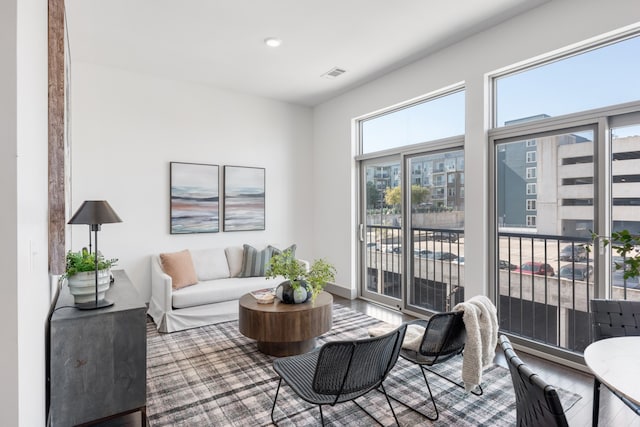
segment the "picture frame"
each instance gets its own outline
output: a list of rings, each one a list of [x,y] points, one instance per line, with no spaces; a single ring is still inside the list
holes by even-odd
[[[219,166],[212,164],[170,162],[170,234],[215,233],[220,230],[219,219]]]
[[[229,166],[224,165],[224,214],[223,231],[242,231],[265,230],[265,197],[266,193],[265,180],[265,169],[257,167]]]

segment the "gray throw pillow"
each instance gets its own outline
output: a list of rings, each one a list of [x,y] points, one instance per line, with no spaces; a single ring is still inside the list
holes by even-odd
[[[243,261],[242,268],[237,277],[255,277],[264,276],[269,264],[273,251],[272,247],[269,246],[260,251],[250,245],[244,244],[243,247]]]

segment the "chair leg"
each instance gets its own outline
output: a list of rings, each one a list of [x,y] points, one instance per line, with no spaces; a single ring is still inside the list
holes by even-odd
[[[597,427],[598,424],[599,412],[600,386],[600,381],[594,377],[593,395],[593,399],[592,422],[592,426]]]
[[[430,420],[432,421],[436,421],[439,417],[439,412],[433,396],[433,394],[430,388],[427,377],[426,378],[425,370],[421,365],[420,367],[428,389],[430,398],[432,402],[435,412],[435,418],[425,415],[424,416]]]
[[[384,387],[382,383],[381,382],[380,387],[381,387],[392,413],[396,423],[398,427],[400,427],[400,424],[396,415],[393,407]]]
[[[435,411],[435,417],[426,414],[412,407],[406,403],[399,399],[391,395],[385,394],[387,393],[378,389],[377,390],[384,393],[387,397],[393,400],[407,408],[417,413],[431,421],[436,421],[439,417],[439,413],[429,385],[428,381],[424,372],[421,366],[419,366],[425,380],[429,394],[431,400]]]
[[[422,365],[420,365],[422,369],[426,370],[433,374],[438,376],[443,379],[455,385],[460,388],[465,388],[464,385],[457,382],[449,378],[444,376],[439,373],[428,368]],[[470,391],[470,393],[475,395],[480,397],[483,393],[482,385],[478,385],[476,389]]]
[[[272,404],[271,417],[272,423],[277,426],[277,424],[275,420],[273,415],[277,400],[278,395],[282,380],[282,378],[280,378],[278,384],[277,390],[275,395],[273,405]]]
[[[324,427],[324,420],[323,416],[322,405],[317,405],[319,406],[321,421],[321,425]]]
[[[359,409],[365,413],[379,425],[383,427],[384,427],[384,424],[383,424],[369,412],[356,401],[357,400],[352,400],[352,401]]]

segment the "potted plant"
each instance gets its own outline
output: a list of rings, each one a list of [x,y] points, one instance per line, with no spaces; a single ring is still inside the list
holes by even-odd
[[[89,252],[85,247],[81,251],[77,252],[69,251],[66,256],[66,270],[65,274],[70,292],[74,297],[75,304],[90,302],[95,300],[95,254]],[[117,259],[105,259],[103,255],[98,252],[98,299],[103,299],[105,292],[109,289],[111,275],[110,268],[117,263]]]
[[[270,260],[269,264],[269,268],[266,273],[266,278],[273,278],[281,276],[288,280],[279,285],[276,289],[276,297],[286,303],[301,303],[311,299],[313,304],[318,294],[323,290],[328,281],[334,280],[336,271],[333,266],[323,259],[315,260],[308,271],[303,263],[295,259],[291,250],[287,250],[279,254],[274,255]]]

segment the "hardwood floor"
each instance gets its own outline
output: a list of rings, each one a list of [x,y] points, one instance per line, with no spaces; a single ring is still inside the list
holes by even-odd
[[[550,384],[579,394],[583,397],[572,407],[565,412],[570,426],[575,427],[591,425],[591,420],[593,396],[593,377],[585,373],[518,351],[518,355],[521,359]],[[601,391],[599,425],[603,427],[640,427],[640,416],[637,416],[603,386]],[[334,301],[370,316],[392,324],[396,324],[414,319],[414,317],[362,300],[350,300],[334,296]],[[101,427],[139,427],[141,422],[139,412],[130,415],[98,424]],[[496,354],[495,363],[507,367],[506,362],[502,353],[498,348]]]

